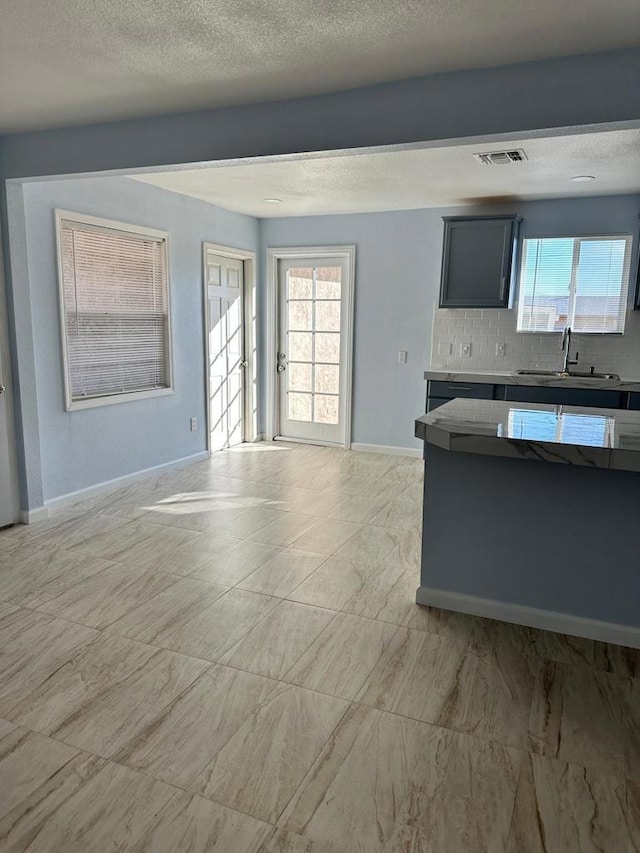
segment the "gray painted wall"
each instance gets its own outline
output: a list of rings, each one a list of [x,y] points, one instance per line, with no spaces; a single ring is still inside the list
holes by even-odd
[[[449,451],[427,444],[426,448],[420,602],[427,603],[430,592],[469,595],[492,602],[529,607],[635,629],[640,629],[637,539],[629,533],[636,527],[640,503],[637,474],[523,459],[511,459]],[[585,635],[595,637],[598,626],[584,624]],[[536,626],[536,619],[524,622]]]
[[[640,49],[630,49],[484,69],[446,73],[314,97],[44,132],[9,135],[0,140],[0,173],[4,178],[69,174],[92,171],[288,153],[399,144],[518,132],[640,120]]]
[[[20,376],[23,413],[37,406],[35,423],[28,417],[24,438],[24,477],[28,486],[30,509],[42,502],[111,479],[206,450],[205,421],[202,259],[202,241],[206,240],[256,251],[258,244],[258,221],[175,193],[122,178],[110,178],[28,184],[24,186],[24,219],[26,226],[26,253],[17,229],[13,258],[13,303],[18,322],[18,372]],[[165,230],[170,232],[171,296],[175,390],[174,395],[72,412],[64,411],[54,218],[55,207]],[[189,416],[197,416],[201,428],[195,433],[189,432]]]

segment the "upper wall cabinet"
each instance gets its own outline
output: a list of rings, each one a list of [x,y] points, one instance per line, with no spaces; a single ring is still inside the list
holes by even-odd
[[[442,274],[439,306],[443,308],[507,308],[508,304],[514,253],[520,220],[516,215],[500,216],[462,217],[445,217]]]

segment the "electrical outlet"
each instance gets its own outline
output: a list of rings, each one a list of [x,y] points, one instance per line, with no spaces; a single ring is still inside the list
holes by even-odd
[[[461,356],[464,357],[471,357],[471,343],[469,342],[465,342],[461,344]]]
[[[190,420],[190,431],[192,432],[196,432],[198,428],[198,422],[197,417],[191,417]]]
[[[505,343],[503,342],[499,342],[497,343],[496,344],[496,356],[503,357],[505,356]]]
[[[408,355],[407,351],[401,350],[398,353],[398,363],[402,364],[406,364]]]

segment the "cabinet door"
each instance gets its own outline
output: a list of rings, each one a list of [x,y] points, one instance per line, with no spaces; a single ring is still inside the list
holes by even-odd
[[[440,307],[457,308],[503,308],[508,306],[512,258],[517,218],[513,217],[466,219],[451,218],[445,220]]]
[[[506,401],[537,402],[558,405],[585,406],[590,407],[621,408],[621,393],[613,390],[564,388],[552,387],[522,386],[506,386]]]
[[[427,401],[427,412],[430,412],[439,407],[451,401],[450,399],[445,398],[429,397]]]
[[[428,396],[449,399],[461,398],[484,399],[494,399],[495,394],[494,392],[495,386],[491,384],[471,382],[472,383],[452,382],[445,382],[437,380],[430,380],[428,388]]]

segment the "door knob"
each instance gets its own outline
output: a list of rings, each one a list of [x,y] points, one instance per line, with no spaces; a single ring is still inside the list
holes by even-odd
[[[248,366],[248,362],[247,360],[244,360],[240,361],[240,366],[244,368],[245,368]]]
[[[2,395],[6,390],[6,389],[5,385],[1,384],[0,385],[0,395]]]
[[[284,365],[278,365],[277,370],[279,372],[284,372],[286,368],[285,367]]]

